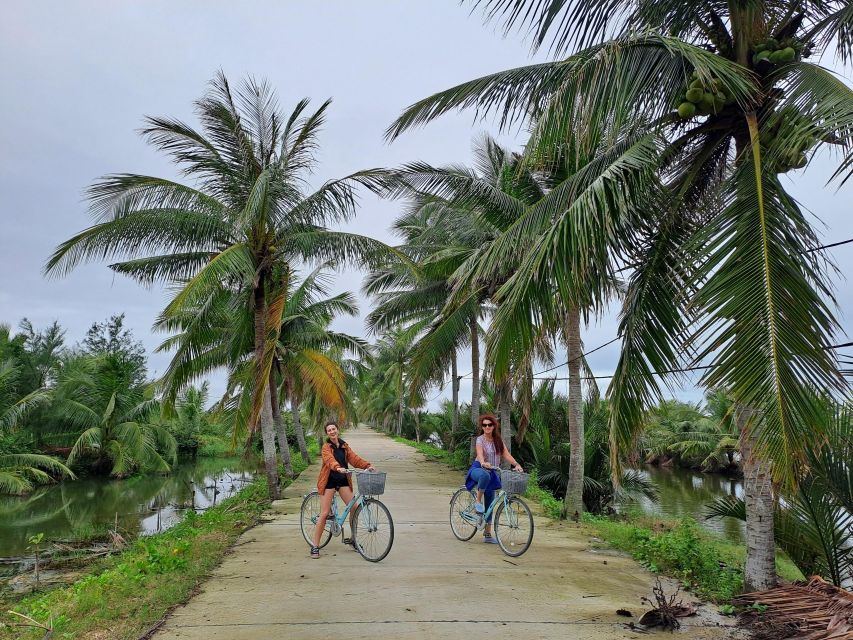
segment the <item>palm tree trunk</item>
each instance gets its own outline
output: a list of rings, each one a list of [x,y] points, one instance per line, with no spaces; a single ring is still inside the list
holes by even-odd
[[[290,405],[293,422],[294,432],[296,436],[301,455],[306,465],[310,464],[311,460],[307,449],[303,427],[301,423],[301,419],[298,402],[296,398],[295,393],[291,390],[290,397]]]
[[[471,418],[472,426],[476,432],[478,420],[480,413],[480,398],[481,392],[480,388],[479,337],[477,317],[476,312],[470,320],[471,340],[471,347],[472,381]],[[470,457],[473,458],[475,450],[475,437],[470,437]]]
[[[275,436],[273,430],[273,422],[269,398],[263,401],[259,418],[262,440],[264,461],[270,499],[275,500],[279,499],[280,493],[277,457],[275,446]],[[260,368],[265,347],[266,336],[265,317],[266,319],[265,284],[262,273],[254,291],[254,304],[255,360],[256,367]],[[268,388],[265,395],[269,394]],[[250,425],[253,429],[256,425]]]
[[[451,360],[452,392],[452,402],[453,408],[452,413],[451,436],[451,449],[455,449],[457,435],[459,430],[459,384],[457,354],[454,349]]]
[[[402,436],[402,431],[404,411],[404,400],[403,377],[403,366],[400,362],[399,390],[399,395],[398,418],[396,432],[397,437]]]
[[[418,443],[421,441],[420,434],[420,427],[419,410],[415,408],[414,414],[415,428],[416,436],[416,440]]]
[[[499,401],[499,415],[501,431],[501,437],[505,448],[508,453],[512,454],[512,431],[511,414],[512,392],[511,384],[508,378],[500,384]]]
[[[736,414],[740,436],[740,447],[743,470],[744,496],[746,515],[746,539],[747,553],[744,574],[744,586],[747,592],[762,591],[773,587],[776,583],[774,522],[774,509],[775,505],[772,488],[770,462],[760,459],[760,453],[755,451],[755,437],[752,423],[753,411],[743,407],[736,407]]]
[[[566,317],[565,334],[568,351],[569,392],[568,405],[568,425],[570,444],[569,478],[564,501],[564,509],[566,514],[575,520],[579,520],[584,510],[583,497],[584,461],[584,430],[581,381],[580,375],[581,363],[580,311],[578,307],[574,306],[569,309]]]
[[[293,381],[285,377],[283,383],[285,386],[285,396],[289,399],[291,408],[291,413],[293,420],[293,429],[296,437],[299,450],[305,464],[309,465],[311,461],[308,452],[305,440],[304,431],[301,422]]]
[[[273,380],[273,375],[271,372],[269,383],[270,402],[269,406],[275,427],[275,432],[277,436],[280,452],[286,475],[292,479],[295,475],[293,470],[291,456],[284,423],[282,417],[279,399]]]

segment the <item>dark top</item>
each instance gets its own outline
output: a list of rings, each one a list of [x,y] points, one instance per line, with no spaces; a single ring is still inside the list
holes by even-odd
[[[334,457],[337,462],[339,467],[348,468],[346,452],[343,446],[344,441],[339,439],[339,445],[337,446],[329,440],[328,441],[331,446]],[[339,486],[347,486],[348,484],[346,475],[337,471],[330,471],[329,480],[330,485]]]

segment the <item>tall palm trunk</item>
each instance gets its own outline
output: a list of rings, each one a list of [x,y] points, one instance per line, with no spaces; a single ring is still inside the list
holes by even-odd
[[[399,363],[400,369],[400,373],[398,383],[399,394],[398,413],[398,418],[396,430],[396,436],[402,436],[402,431],[404,412],[404,399],[403,376],[403,363]]]
[[[476,312],[470,320],[471,342],[472,387],[471,412],[471,423],[476,433],[478,420],[480,413],[480,400],[481,392],[480,388],[479,335],[477,317]],[[475,453],[475,437],[470,437],[470,457],[473,458]]]
[[[453,407],[452,412],[451,435],[451,449],[455,449],[459,428],[459,386],[458,365],[456,351],[454,350],[451,361],[452,391],[452,403]]]
[[[414,414],[415,429],[416,437],[416,441],[419,442],[421,441],[420,434],[420,416],[419,418],[420,413],[418,409],[415,409]]]
[[[499,386],[499,415],[501,431],[501,438],[505,448],[508,453],[512,454],[512,426],[511,419],[512,389],[511,382],[508,376]]]
[[[278,469],[273,428],[273,418],[270,408],[270,401],[268,397],[263,402],[259,418],[263,449],[264,460],[270,498],[274,500],[279,499],[280,495]],[[266,331],[265,320],[266,316],[265,285],[263,274],[261,274],[259,281],[254,291],[254,304],[255,360],[256,367],[260,368],[266,343]],[[269,394],[268,388],[265,394]]]
[[[747,554],[744,572],[744,586],[747,591],[763,591],[776,585],[774,522],[774,501],[771,478],[771,463],[761,459],[760,454],[755,451],[754,425],[752,423],[753,413],[749,408],[737,407],[738,426],[740,433],[740,447],[743,469],[744,496],[746,516],[746,538]]]
[[[771,463],[760,459],[760,452],[756,452],[752,421],[754,412],[749,407],[735,406],[736,417],[740,434],[740,446],[744,476],[744,493],[746,516],[746,531],[747,553],[744,575],[744,583],[748,590],[762,590],[774,586],[776,582],[775,560],[774,507],[770,470]],[[750,46],[763,31],[762,13],[751,6],[731,2],[731,27],[736,61],[743,66],[748,66]],[[751,139],[741,138],[736,141],[738,163],[753,162],[753,158],[746,151],[751,145]],[[745,114],[751,129],[756,123],[756,113]],[[762,180],[763,176],[759,174],[758,179]]]
[[[285,470],[285,474],[291,478],[295,475],[293,470],[289,444],[287,438],[286,431],[281,412],[279,397],[274,382],[272,372],[269,379],[270,408],[278,441],[280,453]]]
[[[290,396],[290,406],[294,430],[301,455],[306,465],[311,463],[305,440],[304,430],[301,421],[299,406],[295,393],[291,387]]]
[[[290,414],[293,418],[293,432],[296,436],[296,442],[299,447],[299,452],[306,464],[311,464],[311,456],[308,455],[308,448],[305,444],[305,431],[302,427],[302,421],[299,415],[299,403],[296,399],[296,392],[292,381],[286,382],[287,396],[290,401]]]
[[[564,509],[566,514],[574,519],[579,520],[584,510],[583,497],[584,462],[584,431],[582,393],[580,372],[581,364],[580,310],[576,305],[569,309],[566,317],[565,334],[568,352],[569,391],[568,406],[568,426],[570,445],[569,478],[564,501]]]

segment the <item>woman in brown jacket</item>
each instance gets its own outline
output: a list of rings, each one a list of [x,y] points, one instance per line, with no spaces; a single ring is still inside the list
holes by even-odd
[[[331,511],[331,505],[335,490],[339,492],[345,505],[351,501],[353,496],[352,481],[351,475],[345,472],[350,464],[359,469],[375,470],[371,464],[354,453],[347,443],[340,438],[337,424],[333,422],[328,422],[324,429],[328,437],[321,451],[322,465],[316,488],[321,497],[321,512],[314,532],[314,543],[311,549],[311,558],[319,558],[319,545],[322,533]]]

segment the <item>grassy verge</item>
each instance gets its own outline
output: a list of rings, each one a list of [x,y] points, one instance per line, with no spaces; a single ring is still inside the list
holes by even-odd
[[[745,547],[725,540],[703,529],[693,519],[665,520],[643,516],[602,517],[585,514],[584,525],[590,534],[599,538],[602,546],[608,546],[628,553],[641,564],[651,571],[679,579],[685,587],[714,602],[726,602],[739,592],[743,585],[742,569],[746,553]],[[563,504],[547,490],[538,486],[535,470],[531,475],[525,497],[542,505],[544,514],[553,519],[559,519]],[[419,450],[429,459],[439,461],[459,470],[467,468],[467,451],[460,457],[434,446],[397,437],[397,441],[407,444]],[[784,580],[798,580],[803,578],[802,573],[781,551],[777,556],[777,571]]]
[[[584,522],[594,534],[611,547],[627,552],[649,570],[679,579],[684,585],[703,597],[716,602],[725,602],[741,591],[743,584],[742,568],[745,561],[745,547],[722,539],[704,530],[690,517],[679,521],[666,521],[643,517],[624,519],[591,516],[586,513]],[[777,552],[777,571],[781,577],[787,580],[803,579],[802,574],[785,555]]]
[[[139,638],[160,621],[172,607],[187,600],[213,568],[219,564],[229,548],[241,534],[258,523],[269,504],[265,479],[260,474],[259,479],[234,496],[201,514],[189,511],[182,521],[164,533],[138,538],[124,551],[98,561],[87,568],[87,575],[72,584],[48,592],[32,594],[17,600],[6,594],[1,602],[0,640],[35,640],[45,637],[45,629],[12,625],[27,621],[6,611],[11,609],[53,629],[53,640],[80,638],[114,640]],[[292,457],[294,469],[298,474],[306,467],[297,450]]]

